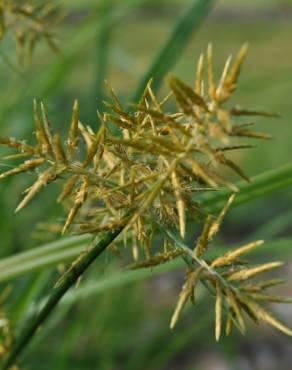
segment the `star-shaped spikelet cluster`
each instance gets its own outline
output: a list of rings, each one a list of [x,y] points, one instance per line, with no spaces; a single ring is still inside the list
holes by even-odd
[[[224,216],[234,199],[233,195],[227,203],[219,215],[217,219],[213,220],[209,216],[205,223],[201,234],[197,241],[193,250],[186,247],[178,249],[188,256],[188,268],[184,284],[182,288],[176,308],[171,321],[171,328],[174,327],[188,299],[195,303],[195,291],[199,282],[212,289],[215,293],[215,337],[217,341],[221,336],[223,315],[224,310],[227,318],[225,326],[226,335],[229,335],[234,325],[244,334],[246,329],[245,319],[248,317],[257,325],[262,321],[266,322],[286,334],[292,336],[292,331],[269,311],[265,308],[264,304],[268,302],[288,303],[292,303],[291,298],[277,296],[267,292],[267,289],[284,282],[282,279],[269,279],[261,281],[255,281],[253,280],[263,273],[268,272],[283,265],[282,261],[272,262],[256,265],[252,265],[247,261],[241,259],[242,257],[263,245],[264,241],[260,240],[255,241],[231,250],[212,259],[205,258],[209,245],[213,238],[218,232]]]
[[[233,144],[233,137],[268,138],[266,134],[256,132],[247,127],[250,123],[237,124],[233,122],[237,116],[270,115],[265,113],[250,111],[236,107],[225,107],[226,102],[236,88],[241,66],[248,47],[243,46],[234,60],[228,58],[218,83],[214,83],[212,48],[209,46],[205,63],[202,55],[199,60],[195,85],[190,86],[172,75],[166,80],[171,92],[160,101],[154,93],[149,81],[139,102],[129,109],[124,107],[113,90],[109,87],[111,101],[105,102],[107,112],[98,114],[98,129],[83,125],[80,120],[78,102],[74,103],[72,119],[67,138],[64,143],[59,134],[53,132],[45,107],[41,102],[41,117],[39,111],[38,102],[34,101],[34,113],[36,125],[36,145],[33,146],[10,138],[2,138],[1,143],[20,151],[15,157],[28,157],[21,165],[0,175],[1,178],[24,172],[37,170],[38,178],[25,192],[25,196],[17,208],[17,212],[27,205],[43,187],[56,180],[67,178],[57,202],[65,202],[70,209],[63,227],[63,234],[70,228],[76,233],[99,233],[113,228],[118,225],[125,223],[133,241],[134,255],[137,256],[137,248],[140,244],[149,258],[151,248],[152,222],[153,214],[179,228],[181,236],[185,236],[186,213],[190,216],[196,215],[199,207],[196,198],[196,193],[227,187],[233,191],[238,190],[222,173],[220,166],[228,167],[248,182],[248,177],[238,165],[227,156],[227,152],[251,147],[249,144]],[[206,66],[207,82],[204,81],[203,66]]]
[[[174,328],[186,305],[189,301],[194,304],[196,303],[196,290],[201,282],[211,294],[215,296],[215,339],[219,341],[222,331],[224,315],[226,316],[225,331],[228,336],[235,325],[243,335],[246,330],[246,318],[251,319],[257,326],[262,320],[286,334],[292,336],[292,331],[272,314],[265,306],[266,302],[287,303],[292,303],[292,298],[278,296],[268,293],[267,289],[286,282],[282,279],[254,280],[262,274],[273,270],[283,265],[281,261],[252,265],[247,261],[241,258],[265,244],[263,240],[258,240],[228,251],[213,258],[208,258],[208,250],[213,239],[219,231],[221,225],[225,215],[236,196],[232,195],[220,213],[218,217],[208,216],[193,249],[189,247],[171,231],[158,224],[167,237],[169,249],[163,253],[159,253],[146,260],[134,263],[128,268],[136,269],[148,267],[152,268],[178,258],[183,258],[187,265],[185,282],[181,290],[177,304],[170,323],[170,329]]]
[[[258,242],[240,248],[209,262],[202,259],[210,241],[217,231],[231,200],[216,220],[209,216],[194,251],[166,237],[162,253],[152,255],[152,242],[161,224],[171,229],[176,227],[183,241],[186,234],[186,218],[196,217],[200,211],[197,193],[217,190],[225,186],[236,193],[237,187],[228,179],[221,167],[227,167],[248,182],[248,175],[227,155],[231,151],[250,148],[250,144],[238,143],[238,139],[268,139],[269,135],[251,130],[252,122],[236,123],[237,116],[275,116],[268,113],[253,111],[235,106],[228,106],[227,102],[236,89],[241,68],[247,49],[245,44],[235,58],[229,57],[224,67],[219,82],[214,81],[212,47],[208,46],[207,55],[199,58],[195,83],[192,87],[174,76],[169,76],[167,82],[170,92],[161,100],[153,92],[151,79],[147,84],[139,102],[125,108],[112,88],[108,86],[111,99],[105,102],[106,111],[98,114],[97,128],[84,125],[80,120],[78,101],[74,103],[72,118],[66,140],[53,130],[43,103],[34,102],[34,114],[36,125],[36,144],[32,145],[10,138],[0,138],[1,143],[15,149],[20,153],[9,158],[25,158],[24,162],[16,168],[1,174],[0,178],[35,170],[38,179],[27,189],[16,211],[20,210],[30,203],[40,191],[52,182],[65,180],[57,202],[63,203],[68,212],[62,228],[63,233],[69,231],[80,234],[89,233],[94,235],[124,226],[124,240],[131,240],[134,259],[138,260],[138,250],[142,249],[146,259],[136,263],[133,267],[151,267],[175,258],[186,258],[190,268],[171,325],[174,326],[181,311],[187,301],[193,298],[194,289],[198,281],[204,281],[216,291],[216,337],[219,338],[221,330],[221,313],[224,301],[228,311],[228,329],[234,321],[243,332],[245,327],[242,310],[256,321],[261,318],[289,334],[288,330],[256,302],[274,299],[265,292],[266,287],[274,284],[266,282],[259,286],[246,283],[252,277],[262,272],[279,266],[279,262],[250,268],[244,265],[238,257],[258,246]]]

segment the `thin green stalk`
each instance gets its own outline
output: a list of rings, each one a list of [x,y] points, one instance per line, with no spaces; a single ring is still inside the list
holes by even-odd
[[[209,12],[215,0],[192,0],[177,21],[164,45],[161,49],[148,70],[141,80],[136,91],[131,101],[138,102],[144,90],[146,85],[151,78],[153,78],[153,82],[152,87],[154,91],[157,91],[165,75],[172,67],[182,53],[194,31],[198,29],[204,19]]]
[[[199,266],[205,270],[209,272],[209,274],[215,277],[220,281],[222,285],[234,291],[236,288],[229,284],[226,279],[225,279],[219,274],[218,274],[216,270],[206,263],[206,261],[198,257],[180,237],[174,232],[159,222],[157,222],[157,225],[162,232],[164,234],[171,240],[175,243],[176,246],[183,250],[185,254],[182,257],[188,265],[193,266],[195,262]],[[206,284],[206,288],[209,290],[208,284]]]
[[[113,231],[107,233],[92,245],[88,252],[85,252],[67,272],[54,289],[44,306],[36,316],[32,320],[29,325],[25,328],[17,340],[3,366],[3,370],[8,370],[14,363],[18,357],[30,342],[36,332],[41,326],[45,320],[53,310],[61,299],[70,288],[77,282],[79,278],[96,259],[114,240],[121,232],[124,227],[120,227]]]

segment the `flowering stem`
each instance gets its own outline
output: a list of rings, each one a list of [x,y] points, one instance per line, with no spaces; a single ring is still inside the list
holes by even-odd
[[[185,255],[182,255],[182,258],[186,263],[193,271],[194,262],[209,273],[211,275],[217,279],[226,288],[231,290],[237,294],[239,293],[238,289],[234,286],[230,284],[219,274],[212,267],[208,265],[206,261],[196,256],[192,249],[190,249],[178,235],[170,230],[169,228],[165,227],[162,223],[157,221],[157,225],[163,234],[164,234],[178,247],[182,249],[185,253]],[[212,297],[216,297],[216,293],[212,290],[212,286],[206,281],[202,280],[201,282],[209,293],[210,293]],[[234,325],[241,331],[241,327],[238,324],[234,317],[231,316],[231,319]],[[226,304],[225,299],[223,307],[226,312],[228,312],[228,307]]]
[[[222,284],[224,286],[232,290],[236,290],[236,288],[228,283],[221,275],[217,273],[215,269],[208,265],[206,261],[196,256],[192,249],[189,248],[179,236],[168,228],[165,227],[161,222],[157,222],[157,224],[160,229],[175,245],[183,250],[190,260],[190,262],[191,266],[194,261],[211,275],[217,278]],[[188,259],[186,259],[186,262],[189,263]]]
[[[63,278],[59,282],[43,307],[33,318],[29,325],[25,328],[16,342],[11,352],[3,366],[3,370],[8,370],[14,363],[16,359],[23,351],[30,342],[36,332],[58,303],[68,290],[77,282],[79,278],[88,268],[101,254],[118,236],[124,228],[124,225],[112,231],[108,232],[99,240],[94,240],[93,244],[89,251],[84,253],[80,257],[65,274]]]

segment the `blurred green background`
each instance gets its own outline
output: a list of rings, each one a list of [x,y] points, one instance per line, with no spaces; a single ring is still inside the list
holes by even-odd
[[[23,358],[23,369],[86,370],[154,370],[159,369],[182,370],[291,370],[292,351],[290,339],[264,326],[259,330],[251,327],[245,338],[236,333],[217,344],[213,339],[213,301],[202,292],[197,308],[189,307],[175,331],[168,330],[169,322],[183,278],[181,270],[169,271],[146,279],[143,274],[123,275],[123,260],[109,253],[91,269],[84,279],[91,284],[87,290],[83,288],[84,280],[76,291],[83,295],[70,299],[60,307]],[[36,48],[31,65],[19,66],[12,37],[5,38],[1,45],[0,71],[1,85],[0,113],[1,135],[32,139],[34,129],[32,103],[34,96],[45,100],[53,127],[65,132],[70,122],[72,105],[76,97],[80,102],[82,122],[93,126],[97,125],[96,110],[100,106],[103,95],[103,80],[108,79],[125,103],[131,100],[139,82],[166,41],[178,18],[190,1],[182,0],[149,1],[135,0],[65,0],[60,1],[66,12],[66,17],[58,29],[59,54],[52,53],[46,45],[40,43]],[[214,49],[217,77],[229,53],[235,54],[244,42],[250,42],[250,48],[234,101],[250,109],[271,111],[281,113],[281,119],[257,119],[259,130],[271,133],[275,139],[257,144],[257,148],[241,152],[240,161],[248,174],[255,175],[291,161],[292,73],[292,1],[270,0],[218,0],[200,26],[196,27],[185,48],[174,58],[171,70],[189,82],[193,82],[198,55],[212,42]],[[281,292],[287,295],[292,293],[291,277],[292,223],[292,196],[289,188],[231,211],[225,222],[220,244],[237,243],[255,237],[280,240],[270,255],[288,262],[284,272],[289,280]],[[62,209],[54,203],[57,188],[42,192],[29,207],[17,215],[13,212],[25,187],[29,186],[31,179],[24,175],[0,182],[0,258],[44,244],[44,240],[38,240],[35,230],[39,221],[63,221]],[[25,323],[27,309],[31,309],[33,302],[49,292],[57,274],[56,269],[45,269],[8,282],[15,288],[13,298],[7,308],[15,322]],[[274,310],[291,326],[292,322],[292,308],[283,306]],[[2,172],[15,163],[2,160],[0,164]]]

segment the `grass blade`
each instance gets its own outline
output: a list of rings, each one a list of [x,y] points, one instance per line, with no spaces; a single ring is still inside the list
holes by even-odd
[[[189,6],[188,5],[172,30],[162,49],[161,49],[146,73],[142,78],[133,96],[132,101],[137,102],[142,94],[148,81],[152,78],[154,78],[152,86],[154,91],[158,89],[165,75],[175,63],[185,48],[191,36],[196,29],[198,29],[204,18],[210,10],[214,1],[212,0],[192,0]]]
[[[66,273],[52,292],[44,306],[33,318],[29,324],[23,331],[20,336],[16,341],[11,352],[5,362],[2,370],[8,370],[30,342],[38,329],[54,309],[58,303],[68,290],[77,282],[79,278],[98,257],[118,236],[124,228],[120,227],[115,230],[107,233],[100,239],[94,242],[90,250],[83,255],[76,262]]]
[[[70,247],[77,247],[75,246],[81,247],[87,244],[91,239],[89,235],[83,235],[81,236],[67,237],[41,246],[6,258],[0,260],[0,270],[3,271],[13,266],[18,266],[24,264],[22,263],[31,262],[37,258],[41,258],[52,255],[54,253],[58,253]]]
[[[233,206],[235,206],[250,202],[256,199],[267,195],[279,190],[284,189],[292,185],[292,164],[288,164],[269,171],[265,172],[252,178],[250,183],[239,182],[235,185],[238,187],[239,191],[235,199]],[[226,201],[231,195],[231,190],[222,190],[204,198],[202,202],[207,209],[212,212],[220,210],[224,205]]]
[[[111,1],[105,0],[101,3],[100,20],[99,25],[100,29],[97,36],[96,53],[96,75],[92,93],[92,100],[95,107],[96,103],[99,110],[103,108],[102,102],[104,98],[104,82],[106,78],[109,56],[111,29],[113,25],[110,24],[110,11],[112,6]]]

